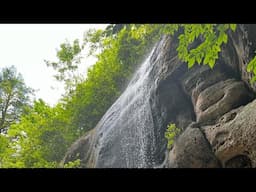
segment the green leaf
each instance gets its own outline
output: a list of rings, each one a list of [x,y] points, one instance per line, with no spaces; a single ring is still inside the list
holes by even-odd
[[[256,65],[256,56],[248,63],[247,68],[247,72],[252,72],[254,69]]]
[[[196,56],[196,60],[198,64],[201,64],[202,60],[202,56],[201,58],[200,54],[197,54]]]
[[[256,82],[256,75],[254,75],[252,79],[250,81],[251,85],[252,84]]]
[[[194,57],[190,59],[189,58],[188,64],[188,68],[194,67],[193,66],[195,62],[195,57]]]
[[[236,24],[230,24],[230,29],[231,27],[232,31],[235,31],[237,26]]]
[[[226,43],[227,43],[228,39],[228,37],[226,33],[224,33],[223,36],[223,42]]]
[[[209,52],[205,57],[203,63],[205,65],[209,63],[209,58],[210,60]]]
[[[256,74],[256,63],[254,63],[253,74]]]
[[[209,64],[207,65],[209,65],[212,70],[215,64],[215,60],[214,59],[210,59],[212,60],[209,60]]]

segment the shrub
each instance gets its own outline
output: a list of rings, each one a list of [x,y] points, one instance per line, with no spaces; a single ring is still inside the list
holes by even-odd
[[[177,128],[175,124],[171,123],[167,126],[167,129],[165,133],[165,137],[168,141],[167,148],[170,149],[171,149],[172,146],[175,140],[179,134],[181,130],[179,129],[181,128]]]

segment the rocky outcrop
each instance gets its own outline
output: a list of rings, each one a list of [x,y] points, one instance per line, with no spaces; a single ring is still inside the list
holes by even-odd
[[[86,168],[93,167],[95,163],[95,158],[93,158],[93,153],[94,153],[92,145],[93,145],[93,142],[95,131],[94,129],[90,131],[83,137],[82,137],[75,142],[69,149],[69,150],[66,154],[62,162],[61,161],[61,166],[71,161],[76,161],[74,160],[80,159],[81,161],[80,166]]]
[[[247,105],[231,111],[226,114],[218,121],[216,125],[209,126],[203,127],[206,137],[210,143],[214,152],[216,157],[221,161],[223,167],[256,167],[256,120],[255,116],[256,112],[256,100]]]
[[[229,79],[224,81],[221,81],[211,86],[206,88],[205,90],[201,92],[197,98],[195,105],[195,111],[197,118],[197,122],[201,124],[205,124],[214,123],[216,119],[220,118],[224,114],[233,109],[237,107],[248,103],[253,98],[251,93],[242,81],[238,81],[233,79]]]
[[[253,135],[247,141],[248,133],[254,134],[255,128],[253,128],[254,120],[251,121],[254,112],[249,106],[243,107],[255,98],[255,87],[248,82],[252,75],[246,72],[246,65],[251,57],[248,44],[252,44],[248,38],[251,34],[256,32],[256,27],[253,31],[251,26],[244,26],[240,25],[237,34],[230,34],[231,40],[223,49],[221,56],[214,71],[210,73],[205,69],[199,70],[195,69],[187,74],[182,80],[185,90],[190,96],[193,104],[196,117],[196,121],[189,126],[195,128],[200,127],[206,140],[209,142],[209,146],[214,153],[215,157],[221,162],[221,167],[256,167],[255,163],[254,150],[255,146],[253,140]],[[190,150],[195,151],[190,145],[187,145],[188,141],[181,135],[179,139],[175,142],[174,146],[169,155],[169,167],[208,167],[203,160],[200,165],[191,165],[185,159],[191,159],[192,155],[188,156],[184,153]],[[200,162],[200,156],[198,154],[197,162]],[[199,144],[193,148],[200,149]],[[243,128],[239,128],[242,126],[239,121],[243,122]],[[192,142],[193,138],[186,138]],[[242,117],[248,114],[247,118]],[[179,156],[175,155],[179,151]],[[247,120],[248,125],[245,124]],[[201,156],[205,154],[202,152]],[[256,45],[255,39],[254,44]],[[241,142],[245,145],[240,144]]]
[[[216,168],[221,167],[221,165],[218,160],[215,156],[211,149],[211,148],[207,140],[202,133],[199,128],[193,128],[189,127],[182,133],[176,142],[173,148],[169,154],[169,161],[168,166],[174,168]]]
[[[176,50],[178,41],[176,37],[172,38],[168,36],[163,37],[155,47],[150,56],[137,71],[125,91],[109,109],[91,133],[83,137],[72,145],[62,162],[66,162],[80,158],[82,163],[82,167],[127,167],[131,168],[142,167],[183,167],[211,168],[218,167],[256,167],[255,139],[254,137],[256,128],[254,115],[255,102],[250,103],[255,97],[255,87],[249,83],[250,75],[246,71],[246,65],[252,56],[252,49],[247,45],[256,45],[256,40],[252,40],[254,32],[256,35],[256,26],[238,25],[237,31],[230,34],[229,42],[225,45],[213,70],[206,66],[195,65],[192,69],[188,69],[187,64],[182,62],[178,59]],[[168,156],[164,134],[167,126],[170,122],[175,123],[183,132],[175,142]],[[166,165],[163,165],[167,157]]]
[[[173,168],[177,167],[182,168],[216,167],[241,168],[256,167],[256,127],[256,122],[255,118],[256,110],[256,101],[253,102],[230,111],[222,116],[215,125],[204,126],[200,129],[195,127],[199,125],[196,122],[186,129],[176,142],[173,148],[169,154],[169,162],[168,166]],[[200,132],[201,129],[203,133]]]

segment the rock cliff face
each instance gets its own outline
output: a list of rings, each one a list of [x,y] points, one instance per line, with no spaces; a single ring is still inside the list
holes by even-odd
[[[206,66],[195,66],[188,71],[187,65],[178,59],[176,50],[178,41],[176,37],[163,37],[150,54],[147,59],[137,71],[125,91],[106,113],[94,129],[74,143],[70,148],[63,161],[63,163],[80,158],[82,167],[126,167],[130,168],[143,167],[182,167],[197,168],[212,167],[256,167],[256,116],[256,101],[254,101],[256,88],[249,83],[251,75],[246,72],[246,66],[256,48],[256,25],[238,25],[236,32],[231,34],[228,43],[224,46],[219,58],[213,70]],[[164,136],[167,125],[171,122],[175,123],[183,131],[174,144],[172,150],[168,151],[166,147],[167,142]]]

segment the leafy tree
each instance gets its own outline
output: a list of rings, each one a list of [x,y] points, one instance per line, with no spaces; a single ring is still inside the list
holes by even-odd
[[[79,39],[77,39],[73,41],[72,45],[68,40],[60,45],[60,49],[58,50],[57,51],[57,55],[58,61],[56,62],[52,62],[45,60],[45,61],[48,67],[49,66],[53,67],[53,69],[57,71],[57,74],[54,76],[56,80],[60,81],[64,81],[67,89],[70,90],[73,88],[74,84],[80,80],[76,73],[75,73],[78,68],[78,64],[80,63],[81,58],[82,58],[80,54],[82,50],[82,48],[79,43]]]
[[[26,111],[26,109],[29,105],[29,97],[32,92],[33,94],[33,90],[25,85],[24,81],[21,75],[22,74],[18,74],[14,66],[10,66],[12,67],[7,67],[2,69],[0,73],[0,133],[2,132],[6,132],[10,125],[18,121],[22,113]]]
[[[67,149],[70,145],[77,137],[74,130],[70,129],[69,124],[69,119],[65,115],[63,107],[59,104],[55,107],[52,108],[46,104],[43,100],[34,101],[34,105],[28,113],[22,116],[20,122],[11,125],[7,133],[7,135],[4,139],[8,139],[8,142],[5,141],[6,150],[4,152],[1,157],[2,161],[2,167],[25,167],[29,168],[42,167],[57,167],[59,163],[63,157]]]
[[[48,164],[43,155],[43,147],[40,137],[44,131],[44,127],[49,119],[51,114],[50,110],[48,110],[43,102],[39,101],[40,102],[35,102],[34,108],[30,110],[28,114],[23,116],[22,117],[20,123],[12,124],[8,131],[9,144],[8,149],[3,159],[3,167],[44,167],[48,167]]]

